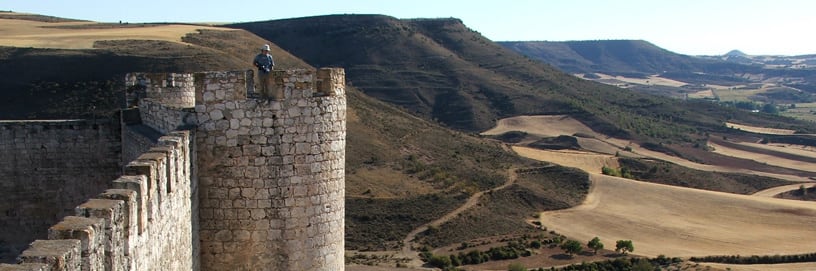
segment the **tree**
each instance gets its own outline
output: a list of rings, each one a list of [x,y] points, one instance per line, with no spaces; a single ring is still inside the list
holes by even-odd
[[[634,248],[633,244],[631,240],[618,240],[616,243],[616,247],[615,251],[625,255],[628,252],[633,252]]]
[[[452,266],[452,265],[450,257],[442,255],[434,255],[430,257],[429,264],[432,266],[439,268],[443,268]]]
[[[777,106],[773,104],[767,103],[762,106],[762,112],[770,114],[778,114],[779,112],[779,110]]]
[[[559,247],[562,249],[571,256],[574,254],[580,253],[582,250],[582,246],[580,242],[573,240],[569,240],[565,242]]]
[[[523,265],[519,263],[513,263],[509,265],[508,268],[509,271],[527,271],[527,268]]]
[[[597,254],[597,251],[603,249],[604,247],[603,243],[601,243],[600,239],[597,237],[595,237],[589,241],[587,245],[590,248],[594,250],[594,254]]]

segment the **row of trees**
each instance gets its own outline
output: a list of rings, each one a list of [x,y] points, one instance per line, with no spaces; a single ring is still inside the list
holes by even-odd
[[[572,257],[573,255],[581,253],[584,249],[584,245],[578,241],[569,239],[562,239],[562,236],[557,236],[552,239],[546,239],[543,243],[539,240],[534,240],[529,243],[525,242],[509,241],[506,246],[497,247],[493,247],[486,251],[472,250],[466,253],[460,252],[458,254],[444,255],[435,255],[427,249],[420,254],[421,259],[432,266],[446,270],[456,270],[457,266],[478,264],[490,261],[513,259],[521,257],[527,257],[533,255],[529,248],[536,249],[541,248],[543,244],[548,244],[552,247],[558,246]],[[631,240],[617,240],[614,250],[622,255],[635,251]],[[601,241],[599,237],[595,237],[587,242],[586,247],[592,250],[596,255],[599,250],[604,249],[604,245]]]
[[[568,255],[573,256],[574,254],[578,254],[583,251],[583,247],[581,243],[575,240],[568,240],[561,244],[560,248],[565,251]],[[631,240],[616,240],[616,246],[615,251],[624,255],[629,252],[634,252],[634,246]],[[604,249],[604,245],[597,236],[595,237],[589,241],[586,246],[591,249],[592,249],[594,254],[597,254],[598,250]]]

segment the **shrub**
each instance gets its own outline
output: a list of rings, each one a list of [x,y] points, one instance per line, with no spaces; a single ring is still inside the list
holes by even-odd
[[[450,257],[442,255],[433,255],[428,262],[430,265],[439,268],[444,268],[452,266],[452,263]]]
[[[602,174],[606,175],[619,177],[621,176],[620,172],[616,169],[610,167],[604,166],[602,168]]]
[[[519,263],[513,263],[508,266],[508,271],[527,271],[527,268],[523,265]]]

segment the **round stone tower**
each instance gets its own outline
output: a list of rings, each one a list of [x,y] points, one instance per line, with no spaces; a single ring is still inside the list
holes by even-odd
[[[272,71],[276,86],[283,90],[285,98],[279,101],[262,98],[247,98],[247,88],[252,85],[252,76],[244,73],[215,72],[195,74],[196,99],[195,112],[197,124],[195,137],[199,185],[199,228],[201,270],[344,270],[344,177],[346,121],[346,106],[344,73],[342,69]]]

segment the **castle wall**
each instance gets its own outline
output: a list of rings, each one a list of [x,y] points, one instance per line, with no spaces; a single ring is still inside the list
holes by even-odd
[[[3,199],[0,204],[0,262],[14,262],[14,258],[36,238],[46,238],[47,229],[66,215],[73,214],[73,207],[81,203],[88,198],[105,190],[109,181],[121,174],[119,123],[98,122],[79,120],[68,121],[8,121],[0,122],[0,193]]]
[[[344,270],[344,178],[345,118],[346,106],[343,69],[322,69],[318,71],[299,70],[275,71],[273,75],[278,88],[283,88],[285,100],[246,99],[246,80],[240,74],[210,73],[195,84],[204,84],[197,93],[196,113],[198,122],[197,138],[200,191],[200,228],[202,270]]]
[[[156,146],[157,141],[161,134],[148,126],[139,124],[132,125],[122,125],[122,140],[123,144],[122,155],[122,161],[132,161],[138,158],[142,154],[146,152],[151,148]]]
[[[71,154],[67,167],[89,167],[113,158],[112,167],[118,173],[121,160],[128,161],[121,176],[108,178],[98,189],[109,188],[73,208],[56,207],[73,213],[43,231],[46,238],[36,240],[18,256],[20,264],[0,264],[0,271],[27,270],[344,270],[344,207],[345,119],[346,107],[344,74],[342,69],[274,71],[276,87],[286,95],[280,102],[253,98],[251,72],[214,72],[190,74],[129,74],[126,81],[130,109],[123,111],[122,125],[109,125],[112,136],[106,137],[99,125],[90,126],[97,134],[50,134],[51,128],[20,128],[12,124],[0,125],[0,137],[7,139],[0,148],[4,156],[0,176],[35,175],[53,162],[47,159],[56,153],[51,142],[75,147],[99,156],[96,161],[84,161]],[[42,193],[56,187],[58,196],[71,189],[87,188],[86,173],[68,171],[65,179],[73,181],[75,186],[38,184],[32,189],[14,187],[2,188],[29,193]],[[18,173],[19,158],[44,160],[35,172]],[[101,149],[104,142],[115,155],[105,154]],[[190,97],[194,97],[195,107],[189,107]],[[86,172],[100,172],[94,168],[85,168]]]
[[[180,108],[191,108],[195,106],[195,91],[194,78],[193,74],[185,73],[132,73],[127,75],[125,79],[126,85],[130,86],[128,93],[128,105],[135,105],[142,99],[146,98],[162,102],[166,106]]]
[[[0,264],[0,270],[64,270],[68,271],[91,270],[195,270],[197,256],[193,251],[193,224],[191,192],[192,161],[190,157],[194,150],[191,131],[175,131],[159,138],[155,146],[125,166],[123,175],[107,183],[110,188],[73,208],[73,216],[69,216],[47,229],[47,239],[34,241],[31,246],[19,255],[20,264]]]

